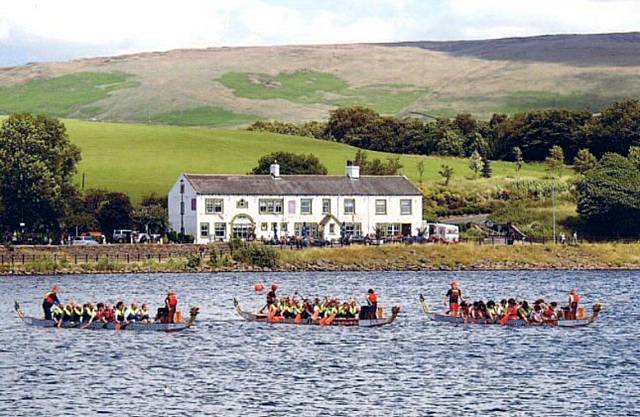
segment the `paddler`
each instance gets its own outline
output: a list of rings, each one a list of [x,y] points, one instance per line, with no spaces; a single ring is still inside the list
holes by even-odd
[[[44,296],[42,307],[44,312],[44,320],[52,320],[52,314],[51,310],[54,305],[61,305],[57,295],[59,288],[56,284],[51,290],[52,291],[47,292]]]
[[[51,310],[51,317],[54,322],[55,322],[57,328],[61,326],[64,319],[65,312],[62,304],[59,304],[54,306]]]
[[[449,305],[449,313],[454,317],[458,317],[460,309],[460,304],[462,297],[462,292],[458,287],[457,283],[454,279],[450,284],[450,288],[445,296],[445,305]]]
[[[377,293],[372,289],[367,290],[367,305],[361,307],[359,317],[361,319],[375,319],[376,317],[378,298]]]
[[[577,317],[577,313],[578,307],[580,300],[580,296],[575,288],[573,288],[570,293],[569,296],[569,301],[570,319],[574,319],[574,321]]]
[[[178,300],[177,295],[174,291],[169,291],[165,300],[165,306],[167,313],[164,322],[167,323],[173,323],[177,309]]]

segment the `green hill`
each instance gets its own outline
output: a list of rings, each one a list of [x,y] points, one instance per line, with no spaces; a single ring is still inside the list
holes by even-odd
[[[626,97],[640,97],[640,33],[621,34],[568,35],[453,42],[413,42],[381,44],[323,45],[189,49],[77,60],[68,62],[32,64],[10,68],[0,68],[0,114],[18,111],[47,112],[58,117],[191,126],[225,127],[245,125],[257,119],[273,119],[296,122],[326,119],[330,109],[347,105],[364,105],[384,114],[407,115],[414,111],[443,117],[465,111],[484,118],[495,112],[510,113],[534,109],[563,107],[598,111],[611,102]]]
[[[337,143],[309,138],[234,130],[127,124],[65,120],[71,141],[81,147],[82,160],[78,167],[77,180],[84,174],[86,188],[102,188],[126,192],[136,201],[143,195],[153,192],[165,195],[181,172],[243,174],[251,170],[262,155],[276,151],[287,151],[297,153],[314,153],[327,167],[330,174],[343,175],[346,160],[354,158],[356,148]],[[471,172],[465,159],[403,155],[400,159],[403,166],[402,172],[417,183],[418,179],[416,164],[421,159],[425,161],[424,184],[428,185],[441,180],[438,171],[444,162],[455,169],[452,187],[480,187],[502,182],[514,175],[514,165],[507,162],[496,162],[492,164],[494,178],[470,180]],[[544,167],[539,164],[526,164],[520,174],[521,178],[539,178],[545,175]],[[370,158],[378,157],[385,158],[393,154],[368,152]]]

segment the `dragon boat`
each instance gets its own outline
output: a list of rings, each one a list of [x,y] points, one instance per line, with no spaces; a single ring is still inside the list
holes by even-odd
[[[165,323],[157,322],[149,323],[133,322],[126,324],[120,324],[112,322],[107,323],[101,322],[93,322],[89,324],[83,324],[82,322],[68,321],[61,324],[58,328],[70,328],[94,330],[113,330],[136,331],[178,332],[187,329],[193,326],[199,311],[199,307],[190,307],[190,315],[186,322],[180,323]],[[28,326],[44,328],[56,328],[56,322],[52,320],[47,320],[34,317],[26,316],[17,300],[14,304],[14,308],[19,318]]]
[[[400,305],[392,306],[391,315],[385,318],[368,319],[350,318],[341,318],[337,317],[327,322],[322,322],[321,320],[303,319],[296,320],[296,319],[278,317],[277,319],[270,319],[268,314],[247,312],[242,309],[238,301],[234,297],[234,305],[237,312],[241,317],[248,321],[253,322],[276,324],[314,325],[344,326],[353,327],[379,327],[393,323],[396,319],[400,311]]]
[[[569,328],[584,327],[590,325],[596,321],[603,306],[601,303],[595,303],[592,308],[592,313],[591,317],[580,319],[545,320],[540,323],[533,323],[522,319],[512,320],[508,320],[505,325],[515,327],[540,326],[547,326]],[[501,325],[500,319],[479,319],[456,317],[446,314],[432,312],[429,308],[427,301],[422,294],[419,295],[420,303],[423,311],[431,321],[444,323],[457,324],[486,325]]]

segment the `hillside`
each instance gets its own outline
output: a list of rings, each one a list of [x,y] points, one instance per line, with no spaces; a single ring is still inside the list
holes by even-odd
[[[313,153],[328,167],[329,174],[343,175],[346,160],[353,159],[356,149],[339,143],[300,137],[234,130],[126,124],[65,120],[71,141],[81,147],[82,160],[79,165],[76,179],[79,184],[81,177],[85,173],[85,187],[90,188],[102,188],[126,192],[136,201],[143,195],[153,192],[165,195],[181,172],[202,173],[229,173],[244,174],[251,170],[262,155],[279,150],[300,153]],[[468,180],[471,173],[466,160],[457,158],[429,157],[402,155],[400,159],[403,166],[402,172],[417,183],[418,179],[416,164],[420,159],[425,160],[424,185],[428,186],[436,181],[441,181],[438,171],[443,163],[450,164],[456,171],[451,187],[484,187],[499,183],[514,175],[513,163],[495,161],[492,165],[494,176],[487,180]],[[520,178],[539,178],[545,175],[544,167],[539,164],[526,164],[520,174]],[[377,157],[385,158],[391,154],[369,152],[370,158]]]
[[[265,47],[192,49],[29,65],[0,69],[0,113],[19,111],[45,112],[59,117],[194,126],[241,126],[258,119],[277,119],[291,121],[317,120],[326,118],[329,110],[344,105],[364,105],[386,114],[406,115],[416,111],[443,116],[467,111],[484,118],[495,112],[512,112],[547,107],[589,108],[595,112],[611,101],[627,96],[640,98],[640,33],[625,34],[567,35],[477,41]]]

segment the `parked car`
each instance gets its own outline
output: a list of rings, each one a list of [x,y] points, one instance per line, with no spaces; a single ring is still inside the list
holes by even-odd
[[[132,241],[132,237],[133,231],[128,229],[117,229],[113,231],[113,242],[118,243],[131,243]]]
[[[89,246],[98,245],[99,243],[91,236],[75,236],[70,238],[70,244],[76,246]]]

